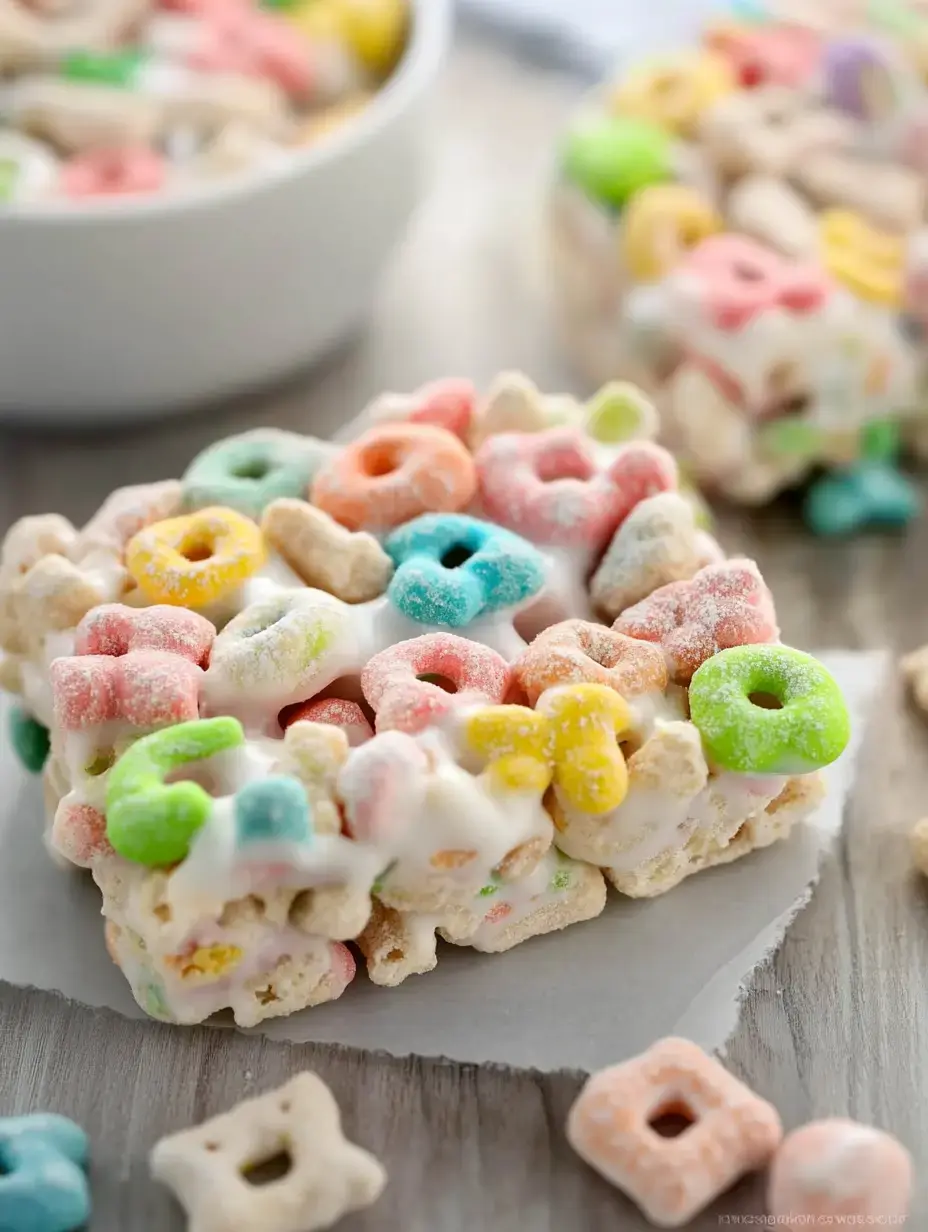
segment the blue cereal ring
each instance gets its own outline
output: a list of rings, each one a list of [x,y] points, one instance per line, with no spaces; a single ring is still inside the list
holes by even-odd
[[[833,763],[844,750],[850,737],[850,719],[840,688],[826,668],[812,656],[782,645],[743,645],[721,651],[704,662],[693,676],[689,691],[690,717],[700,734],[707,757],[716,766],[734,773],[753,775],[788,775],[808,773]]]
[[[258,844],[279,842],[288,843],[310,843],[312,832],[309,807],[304,788],[297,780],[284,776],[275,776],[245,784],[234,796],[234,814],[237,847],[247,847]]]
[[[200,453],[189,466],[182,479],[184,503],[187,509],[194,511],[221,504],[257,521],[267,505],[277,498],[304,498],[318,469],[331,457],[336,447],[316,439],[277,429],[256,429],[245,433],[216,442]]]
[[[84,1171],[88,1155],[88,1139],[83,1130],[68,1118],[52,1114],[35,1114],[21,1117],[0,1119],[0,1228],[5,1232],[72,1232],[88,1223],[90,1213],[89,1187]]]
[[[526,539],[493,524],[462,514],[425,514],[392,532],[383,545],[397,567],[387,593],[395,607],[408,618],[426,625],[442,625],[454,628],[464,627],[479,617],[518,605],[540,591],[545,582],[544,558]]]

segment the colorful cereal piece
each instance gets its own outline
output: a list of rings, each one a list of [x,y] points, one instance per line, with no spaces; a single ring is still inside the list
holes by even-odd
[[[550,720],[552,732],[552,754],[554,765],[554,786],[560,799],[570,806],[588,814],[600,815],[620,806],[627,790],[627,770],[623,754],[618,745],[619,737],[632,726],[632,716],[626,701],[611,688],[598,684],[577,684],[557,687],[543,694],[537,705],[538,711]]]
[[[779,645],[736,646],[722,651],[704,662],[692,677],[689,694],[691,718],[700,733],[709,760],[719,767],[740,774],[805,774],[828,765],[839,757],[850,739],[850,719],[838,684],[821,663],[803,652]]]
[[[247,784],[238,790],[234,798],[233,807],[236,841],[238,848],[250,848],[278,843],[308,844],[312,837],[312,823],[305,792],[295,779],[283,776],[272,776]]]
[[[345,805],[345,820],[348,833],[358,841],[389,847],[405,831],[421,804],[430,767],[427,752],[409,735],[401,731],[383,731],[352,756],[339,775],[338,792]]]
[[[789,1232],[816,1226],[871,1225],[902,1226],[908,1213],[913,1179],[912,1158],[899,1141],[883,1131],[848,1120],[835,1118],[809,1123],[787,1135],[773,1159],[769,1176],[767,1206],[771,1220]]]
[[[215,635],[215,627],[202,616],[188,610],[167,605],[157,605],[141,610],[121,604],[104,604],[95,608],[82,619],[76,631],[74,653],[78,655],[104,655],[119,657],[138,651],[157,651],[178,656],[201,667],[206,667]]]
[[[462,700],[498,704],[503,701],[511,681],[510,667],[499,654],[482,645],[451,634],[434,633],[401,642],[374,656],[368,663],[360,678],[365,698],[375,711],[377,732],[393,729],[413,734],[443,718]]]
[[[43,768],[50,750],[49,730],[19,706],[12,706],[9,718],[9,731],[11,744],[20,762],[27,771],[37,775]]]
[[[175,654],[152,650],[116,657],[109,655],[76,655],[55,659],[49,668],[55,723],[66,732],[86,730],[107,723],[120,723],[136,729],[150,729],[197,718],[203,673],[196,665]]]
[[[299,781],[302,785],[310,806],[314,833],[321,835],[335,835],[341,831],[341,820],[336,790],[337,779],[349,756],[349,740],[344,729],[329,725],[323,721],[309,721],[304,718],[289,724],[285,731],[282,752],[272,768],[272,773],[286,775]]]
[[[863,300],[897,309],[902,306],[905,254],[905,242],[902,238],[873,228],[857,213],[847,210],[828,210],[820,216],[822,258],[825,266],[831,274]]]
[[[405,42],[409,19],[409,8],[407,0],[334,0],[332,7],[338,21],[338,26],[343,38],[368,71],[380,75],[387,73],[400,55]]]
[[[550,627],[537,636],[513,664],[513,676],[526,694],[530,704],[534,706],[545,691],[560,685],[581,683],[600,684],[613,689],[629,700],[650,692],[663,693],[669,683],[665,657],[659,648],[597,624],[579,620],[569,620]]]
[[[372,1155],[344,1139],[338,1105],[327,1087],[314,1073],[302,1072],[275,1091],[244,1102],[196,1127],[159,1140],[151,1154],[152,1175],[170,1188],[187,1211],[191,1232],[245,1232],[259,1228],[264,1232],[311,1232],[333,1226],[345,1213],[371,1205],[386,1184],[386,1172]],[[291,1164],[286,1175],[270,1184],[254,1184],[248,1174],[264,1162],[285,1152]]]
[[[104,552],[122,560],[127,543],[145,527],[172,517],[180,511],[182,494],[180,481],[168,480],[146,484],[126,486],[111,493],[90,520],[79,533],[71,555],[74,560],[79,561],[96,552]]]
[[[671,136],[658,126],[632,117],[598,116],[586,118],[568,134],[562,157],[564,173],[594,200],[616,209],[622,209],[636,193],[647,186],[668,181],[673,175]]]
[[[116,851],[126,859],[149,866],[170,866],[185,858],[193,837],[208,819],[213,807],[211,798],[199,784],[190,780],[165,783],[168,775],[185,767],[241,745],[244,739],[241,725],[234,719],[224,717],[177,724],[141,738],[119,760],[110,772],[106,792],[107,837]]]
[[[254,523],[233,510],[217,506],[149,526],[133,537],[126,547],[126,567],[138,586],[151,602],[196,608],[205,607],[244,582],[265,564],[265,548],[260,531]]]
[[[333,726],[344,731],[352,748],[364,743],[374,735],[373,729],[360,705],[352,701],[335,698],[328,698],[308,702],[285,711],[281,716],[281,726],[285,729],[297,722],[306,721]]]
[[[78,1125],[65,1117],[53,1114],[39,1113],[25,1116],[0,1119],[0,1226],[10,1232],[74,1232],[89,1222],[91,1207],[90,1193],[85,1171],[89,1150],[87,1135]]]
[[[265,510],[261,522],[261,530],[266,540],[308,586],[322,589],[348,603],[368,602],[384,593],[393,573],[393,563],[373,536],[365,532],[352,532],[339,525],[326,513],[305,501],[285,498],[274,500]]]
[[[683,254],[709,236],[724,229],[723,219],[716,209],[695,189],[683,184],[660,184],[645,188],[631,200],[622,218],[621,242],[624,262],[632,278],[640,282],[657,282],[679,262]]]
[[[728,61],[722,56],[700,50],[678,53],[644,65],[629,72],[609,99],[610,109],[617,114],[638,119],[658,126],[678,137],[695,137],[702,114],[719,99],[735,89],[735,78]]]
[[[367,415],[374,423],[403,421],[440,427],[466,442],[469,436],[474,416],[477,396],[473,382],[458,378],[445,378],[422,386],[413,394],[384,394],[368,408]]]
[[[780,1141],[783,1133],[777,1111],[730,1074],[714,1059],[686,1040],[670,1038],[655,1043],[643,1054],[592,1075],[569,1112],[566,1136],[575,1150],[589,1164],[634,1201],[650,1221],[662,1227],[682,1227],[744,1174],[765,1165]],[[663,1118],[680,1117],[687,1125],[675,1136],[663,1136],[658,1129]]]
[[[106,836],[106,819],[104,813],[90,805],[66,797],[60,801],[55,813],[50,838],[52,849],[71,863],[84,868],[90,868],[96,859],[115,855],[112,846]]]
[[[315,58],[310,44],[291,25],[274,14],[244,5],[212,5],[198,32],[199,38],[185,58],[189,66],[201,72],[267,78],[287,94],[299,99],[304,98],[312,91],[316,76]]]
[[[550,757],[551,729],[546,716],[519,705],[504,705],[478,709],[467,717],[464,727],[464,737],[468,747],[488,761],[490,781],[496,790],[525,791],[542,794],[551,782],[552,772]]]
[[[717,26],[707,33],[707,44],[728,60],[731,70],[742,87],[750,89],[771,85],[804,88],[820,63],[823,43],[814,33],[799,26],[740,26],[728,24]]]
[[[271,710],[274,714],[319,692],[357,661],[360,652],[349,607],[322,591],[308,589],[284,591],[253,603],[226,625],[215,641],[209,669],[204,680],[204,699],[214,712],[229,708],[245,712],[256,706]]]
[[[311,501],[350,530],[387,530],[426,512],[453,512],[466,506],[474,494],[476,483],[473,460],[462,442],[448,431],[428,424],[388,424],[372,429],[347,446],[317,474],[312,486]]]
[[[648,440],[657,435],[659,419],[655,406],[638,387],[623,381],[611,381],[601,387],[586,404],[584,428],[588,435],[599,443],[609,445],[621,444],[634,440]]]
[[[480,500],[489,517],[536,543],[595,549],[605,543],[634,506],[646,497],[675,487],[677,475],[674,459],[663,449],[646,441],[623,446],[605,470],[600,469],[582,432],[568,428],[555,428],[532,434],[500,434],[486,440],[476,455]]]
[[[612,619],[662,586],[672,582],[689,579],[697,572],[703,562],[703,544],[701,535],[696,526],[692,504],[676,492],[663,492],[642,501],[634,508],[616,532],[590,583],[590,595],[595,607]]]
[[[753,561],[733,559],[703,568],[691,580],[669,583],[623,613],[613,625],[615,631],[663,646],[673,680],[687,685],[695,672],[709,657],[728,647],[774,641],[778,635],[773,599]]]
[[[304,498],[317,471],[334,454],[334,447],[314,438],[276,429],[261,428],[216,442],[197,455],[186,470],[182,480],[184,501],[188,509],[194,510],[216,505],[232,509],[257,521],[268,505],[279,498]]]
[[[426,514],[392,532],[383,545],[397,567],[387,593],[395,607],[407,617],[423,624],[460,628],[485,615],[517,607],[539,592],[545,583],[544,557],[529,543],[517,535],[486,522],[461,514]]]
[[[808,488],[803,503],[803,519],[814,534],[827,537],[848,535],[867,526],[897,528],[906,526],[918,516],[922,506],[920,491],[890,462],[865,459],[852,466],[819,476]]]
[[[908,89],[917,88],[914,76],[907,73],[900,58],[885,41],[858,35],[848,35],[829,39],[825,46],[822,67],[825,97],[828,103],[857,120],[877,124],[891,120],[902,110]]]
[[[713,323],[723,330],[737,331],[759,315],[777,308],[799,315],[811,314],[821,309],[832,292],[827,277],[815,263],[791,261],[745,237],[727,234],[710,237],[692,251],[678,269],[680,277],[694,280],[702,289],[705,307]]]
[[[159,192],[165,185],[168,174],[168,165],[156,150],[142,146],[116,149],[88,150],[73,156],[63,164],[58,183],[62,194],[74,200],[84,200],[95,197],[133,195]]]

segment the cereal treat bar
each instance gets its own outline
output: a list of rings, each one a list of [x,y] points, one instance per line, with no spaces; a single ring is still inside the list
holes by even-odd
[[[411,18],[408,0],[64,0],[23,5],[6,1],[0,7],[0,68],[4,81],[0,142],[0,205],[38,209],[49,203],[77,209],[106,200],[186,194],[245,172],[279,169],[361,112],[392,74],[405,49]]]
[[[107,945],[142,1006],[156,1018],[190,1024],[228,1007],[243,1027],[341,996],[363,956],[373,982],[390,986],[436,966],[438,940],[492,954],[600,914],[609,884],[630,897],[661,895],[692,873],[775,842],[816,805],[824,789],[818,771],[842,753],[849,719],[836,683],[815,659],[780,644],[773,598],[753,562],[726,558],[679,482],[673,456],[652,441],[656,413],[638,389],[615,383],[587,402],[543,395],[521,374],[502,374],[484,396],[463,380],[443,380],[408,395],[386,395],[366,409],[346,446],[264,429],[220,442],[194,460],[181,480],[117,490],[81,530],[56,515],[22,519],[7,532],[0,561],[0,638],[3,687],[19,696],[10,734],[25,764],[44,773],[48,851],[62,864],[89,870],[102,893]]]
[[[867,26],[863,3],[793,5],[786,0],[760,0],[747,18],[726,18],[708,25],[699,45],[633,66],[590,96],[564,137],[549,211],[555,306],[563,341],[583,375],[597,383],[622,375],[639,382],[657,402],[664,439],[699,486],[744,504],[761,504],[786,488],[807,482],[805,518],[816,534],[846,533],[867,525],[904,525],[917,513],[919,501],[895,465],[905,434],[917,452],[928,448],[928,421],[923,414],[928,368],[928,235],[925,223],[928,134],[928,17],[922,4],[888,6]]]

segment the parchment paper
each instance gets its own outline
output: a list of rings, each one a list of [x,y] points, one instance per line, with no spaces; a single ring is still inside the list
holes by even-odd
[[[751,969],[778,946],[790,921],[810,897],[822,857],[838,837],[871,695],[886,667],[882,654],[820,653],[844,689],[855,725],[852,746],[830,772],[830,792],[823,807],[785,842],[726,866],[696,875],[660,899],[633,901],[614,895],[600,918],[526,943],[503,955],[487,955],[443,945],[436,970],[392,990],[370,985],[362,970],[341,1000],[257,1028],[276,1040],[328,1042],[400,1055],[444,1056],[463,1062],[498,1062],[520,1067],[591,1070],[635,1053],[663,1034],[682,1034],[709,1048],[721,1047],[736,1024],[741,990]],[[145,1017],[104,949],[99,893],[89,875],[57,868],[42,845],[43,814],[40,783],[20,769],[5,738],[0,745],[0,980],[55,992],[93,1007],[107,1006],[128,1017]]]

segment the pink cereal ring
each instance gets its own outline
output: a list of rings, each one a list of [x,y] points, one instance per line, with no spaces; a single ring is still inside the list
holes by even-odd
[[[672,677],[676,683],[687,684],[701,664],[720,651],[734,646],[774,642],[779,634],[773,599],[755,563],[745,559],[732,559],[719,564],[705,566],[688,581],[669,583],[623,612],[613,625],[613,629],[628,636],[657,644],[663,648]]]
[[[78,655],[121,656],[140,650],[160,651],[176,655],[203,668],[208,666],[209,656],[216,633],[214,626],[204,617],[186,609],[167,605],[156,605],[142,610],[116,603],[101,605],[91,610],[77,626],[74,653]]]
[[[163,186],[166,178],[166,163],[156,150],[140,146],[86,151],[69,159],[61,169],[60,182],[64,195],[74,199],[83,199],[104,196],[157,193]]]
[[[121,722],[133,728],[153,729],[198,718],[198,698],[203,672],[193,663],[175,654],[145,649],[117,659],[108,655],[77,655],[53,660],[50,670],[55,720],[65,731],[80,731],[107,722]]]
[[[662,650],[646,642],[634,639],[601,625],[576,619],[555,624],[539,634],[513,664],[514,677],[525,693],[530,705],[534,706],[547,689],[568,684],[589,683],[607,685],[629,700],[648,692],[664,692],[668,683],[667,668]]]
[[[738,331],[756,317],[775,309],[781,309],[800,315],[818,311],[832,295],[832,286],[827,275],[817,262],[790,259],[745,236],[733,234],[720,234],[708,238],[692,249],[678,267],[674,278],[694,288],[714,324],[724,331]]]
[[[373,737],[374,731],[361,706],[356,702],[335,698],[309,701],[286,709],[281,716],[281,725],[285,730],[295,722],[303,720],[326,724],[340,728],[348,738],[349,746],[354,748]]]
[[[435,425],[449,431],[462,440],[466,440],[472,423],[476,401],[476,391],[472,382],[458,378],[447,378],[422,386],[414,396],[414,406],[409,415],[409,422]]]
[[[396,644],[373,657],[362,672],[361,685],[365,698],[375,711],[377,732],[391,729],[414,734],[446,716],[460,700],[498,704],[504,700],[511,681],[511,668],[498,653],[480,644],[451,634],[432,633]],[[450,692],[442,683],[451,685]]]
[[[776,85],[799,88],[805,86],[813,76],[822,59],[823,41],[813,32],[799,26],[742,26],[724,23],[707,32],[707,45],[727,59],[740,85],[748,89]]]
[[[477,452],[476,461],[480,499],[487,516],[537,544],[602,547],[638,501],[676,486],[677,472],[673,458],[662,448],[646,442],[625,446],[606,470],[599,469],[584,434],[574,428],[554,428],[535,433],[503,433],[488,437]]]
[[[399,423],[375,427],[350,444],[316,475],[311,494],[312,502],[349,529],[386,530],[427,512],[453,512],[464,508],[475,494],[476,482],[474,463],[465,446],[451,432],[428,424]]]
[[[312,51],[307,41],[292,24],[277,16],[242,4],[211,5],[202,12],[204,21],[200,42],[187,57],[190,66],[200,71],[230,73],[269,78],[288,94],[301,97],[312,91],[315,75]]]
[[[356,975],[356,962],[352,953],[348,946],[340,942],[330,942],[330,973],[332,1000],[336,999],[342,995]]]

